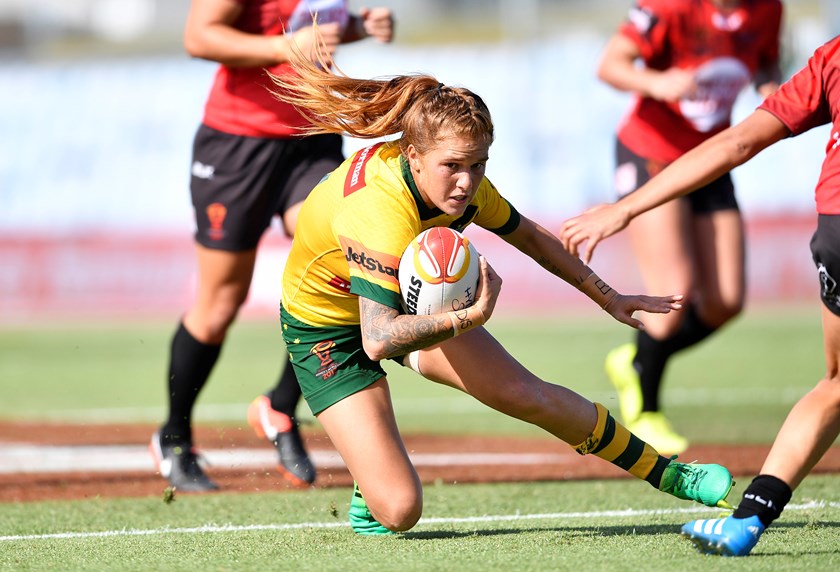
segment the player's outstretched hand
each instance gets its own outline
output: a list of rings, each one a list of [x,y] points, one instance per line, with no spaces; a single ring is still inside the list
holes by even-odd
[[[604,309],[617,320],[632,327],[643,330],[644,326],[643,322],[632,316],[637,311],[642,311],[650,313],[658,313],[662,314],[681,309],[683,295],[659,296],[635,295],[624,295],[618,294],[609,301]]]
[[[485,323],[489,320],[493,312],[501,290],[503,280],[492,268],[484,256],[479,256],[480,270],[480,275],[477,289],[477,293],[474,305],[480,308],[484,317]]]
[[[574,256],[579,256],[585,264],[589,264],[596,245],[602,240],[618,232],[626,227],[630,219],[629,215],[625,209],[617,204],[602,204],[589,209],[580,215],[567,220],[562,225],[559,237],[566,250]]]

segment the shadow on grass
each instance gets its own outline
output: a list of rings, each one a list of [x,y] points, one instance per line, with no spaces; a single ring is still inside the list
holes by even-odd
[[[446,539],[453,539],[471,537],[487,537],[518,534],[554,532],[582,536],[598,536],[602,537],[621,536],[650,536],[666,534],[679,534],[681,524],[657,524],[655,525],[591,526],[506,528],[463,531],[436,531],[408,532],[402,533],[403,539],[416,541]],[[840,529],[840,522],[832,521],[819,521],[812,524],[804,525],[800,523],[774,523],[765,534],[770,536],[775,532],[799,530],[814,526],[820,528],[833,528]],[[840,554],[840,544],[820,547],[811,547],[807,550],[807,554]],[[800,553],[792,550],[791,552],[764,552],[754,555],[758,557],[787,556]]]
[[[496,536],[534,532],[552,532],[577,534],[583,536],[634,536],[679,533],[679,525],[658,525],[609,526],[569,527],[539,527],[505,528],[465,531],[439,531],[407,532],[403,533],[403,537],[409,540],[447,539],[480,536]]]

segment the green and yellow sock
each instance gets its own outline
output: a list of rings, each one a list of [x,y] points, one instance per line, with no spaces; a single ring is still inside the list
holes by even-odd
[[[625,427],[614,419],[603,405],[595,403],[598,415],[595,428],[590,436],[574,448],[580,455],[593,454],[621,468],[640,479],[645,480],[658,489],[665,468],[670,463],[670,459],[661,455],[652,447],[634,435]]]

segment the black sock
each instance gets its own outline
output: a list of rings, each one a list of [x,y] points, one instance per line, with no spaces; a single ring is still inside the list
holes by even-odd
[[[633,363],[635,368],[639,374],[643,401],[642,411],[659,411],[659,390],[667,363],[672,355],[703,340],[717,329],[702,322],[693,306],[689,305],[681,311],[684,317],[681,325],[675,334],[664,340],[657,340],[648,335],[645,331],[639,331],[637,335],[637,353]]]
[[[183,443],[192,443],[191,422],[192,410],[198,395],[207,380],[220,352],[221,345],[210,345],[199,342],[191,335],[181,322],[172,340],[170,357],[168,387],[169,403],[169,418],[161,430],[161,440],[164,444]]]
[[[287,362],[284,367],[277,385],[267,394],[270,400],[272,409],[283,413],[293,418],[301,395],[301,389],[295,375],[293,366]]]
[[[645,479],[650,484],[659,490],[666,467],[671,463],[671,459],[665,456],[659,455],[654,467]]]
[[[771,475],[758,475],[750,484],[745,491],[741,502],[732,515],[736,518],[741,519],[756,515],[766,527],[779,517],[792,496],[792,489],[783,481]]]

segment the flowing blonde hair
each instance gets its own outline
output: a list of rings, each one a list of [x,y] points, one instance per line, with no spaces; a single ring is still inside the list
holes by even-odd
[[[429,74],[398,75],[389,78],[369,79],[350,78],[339,71],[335,72],[323,58],[316,65],[297,50],[293,49],[290,63],[296,74],[270,76],[277,89],[272,92],[278,99],[294,106],[311,120],[312,125],[302,129],[303,134],[337,133],[365,139],[370,139],[401,133],[400,147],[404,154],[409,144],[414,146],[422,155],[436,146],[440,138],[453,135],[477,141],[486,141],[488,145],[493,142],[494,128],[488,107],[479,96],[466,88],[446,86]]]

